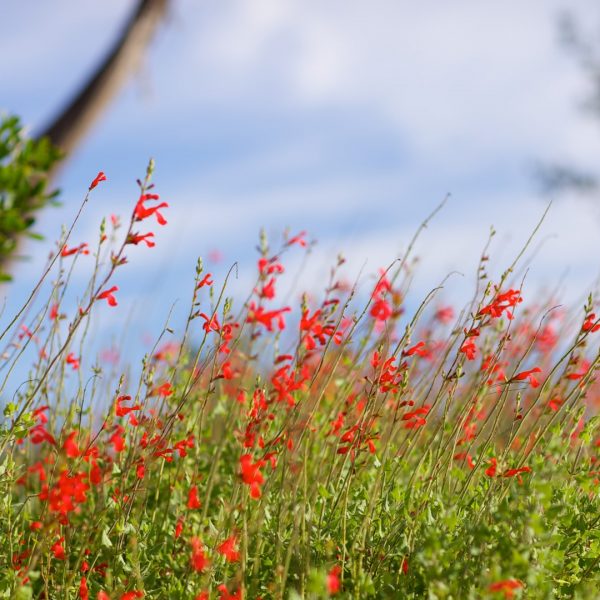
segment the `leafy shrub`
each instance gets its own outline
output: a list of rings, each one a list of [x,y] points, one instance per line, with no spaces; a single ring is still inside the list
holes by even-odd
[[[40,240],[40,235],[30,230],[35,222],[34,213],[49,203],[54,203],[58,191],[48,192],[49,174],[62,155],[46,138],[39,140],[25,138],[19,118],[12,116],[0,119],[0,281],[10,280],[10,276],[6,271],[7,262],[14,257],[19,238],[23,235]]]

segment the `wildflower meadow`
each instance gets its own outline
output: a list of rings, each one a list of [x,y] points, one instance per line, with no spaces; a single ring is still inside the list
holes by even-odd
[[[522,263],[538,228],[498,279],[490,277],[488,248],[483,248],[477,272],[463,284],[472,287],[471,301],[459,307],[443,294],[443,284],[422,298],[410,297],[419,234],[438,210],[426,217],[401,257],[354,282],[344,278],[344,257],[332,257],[331,273],[319,296],[299,293],[284,298],[280,292],[290,254],[309,254],[314,241],[308,232],[294,231],[277,242],[259,236],[253,285],[244,297],[228,295],[230,274],[221,281],[199,261],[189,280],[189,302],[184,328],[165,327],[151,351],[117,368],[90,352],[92,323],[105,321],[122,308],[120,295],[127,289],[128,250],[134,245],[152,253],[156,228],[170,227],[169,202],[162,200],[153,184],[153,162],[130,201],[121,204],[123,214],[105,216],[94,239],[74,239],[79,214],[102,195],[109,173],[93,177],[78,213],[57,241],[36,286],[16,314],[2,313],[0,379],[3,415],[0,433],[0,598],[131,600],[136,598],[215,600],[419,598],[437,599],[600,598],[600,435],[598,431],[600,314],[594,295],[583,289],[580,305],[565,307],[551,294],[528,293]],[[72,276],[75,265],[89,274],[83,289]]]

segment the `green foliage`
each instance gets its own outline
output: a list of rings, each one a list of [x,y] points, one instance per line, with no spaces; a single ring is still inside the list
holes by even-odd
[[[36,239],[40,239],[39,235],[32,231],[35,220],[35,213],[49,203],[55,203],[57,191],[48,192],[49,173],[61,157],[61,152],[46,139],[37,140],[25,138],[19,119],[13,115],[0,120],[0,280],[10,280],[10,275],[4,271],[8,261],[14,257],[19,238],[24,235]]]

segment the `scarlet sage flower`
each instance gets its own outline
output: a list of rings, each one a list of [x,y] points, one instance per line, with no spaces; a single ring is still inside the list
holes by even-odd
[[[413,411],[409,411],[402,416],[402,420],[405,421],[404,426],[405,429],[415,429],[424,426],[426,423],[425,415],[429,413],[431,406],[429,405],[425,405],[422,407],[418,408]]]
[[[29,434],[32,443],[36,445],[42,443],[46,441],[51,444],[55,446],[56,442],[55,438],[48,432],[42,424],[39,424],[30,429]]]
[[[485,474],[489,477],[493,477],[496,475],[497,465],[497,459],[495,458],[491,458],[490,461],[490,466],[485,470]]]
[[[122,434],[123,434],[125,430],[121,425],[117,425],[113,434],[110,436],[109,441],[113,447],[113,449],[117,454],[125,450],[125,440]]]
[[[180,537],[183,530],[184,524],[184,519],[180,517],[177,522],[175,528],[174,534],[174,538],[177,539]]]
[[[141,462],[137,465],[136,470],[136,477],[139,479],[143,479],[145,475],[145,466],[143,462]]]
[[[425,349],[425,341],[420,341],[414,346],[405,351],[401,354],[406,357],[412,356],[416,354],[419,356],[424,357],[428,355],[428,353]]]
[[[202,327],[204,331],[208,333],[211,331],[219,332],[221,328],[219,323],[218,318],[215,313],[210,317],[204,313],[198,313],[198,316],[203,319],[205,322]]]
[[[56,559],[61,560],[66,560],[66,556],[65,551],[63,544],[64,540],[64,536],[59,538],[51,547],[51,551]]]
[[[330,570],[327,575],[326,581],[327,583],[327,591],[329,595],[334,595],[338,593],[341,588],[340,575],[342,570],[339,565],[334,565]]]
[[[275,285],[276,281],[273,276],[268,282],[261,287],[263,288],[255,291],[259,296],[261,298],[270,299],[274,299],[276,295]]]
[[[67,356],[65,360],[67,364],[71,366],[73,370],[75,370],[79,369],[80,365],[80,363],[79,359],[75,357],[74,353],[70,352]]]
[[[443,324],[446,324],[452,321],[454,317],[454,309],[450,306],[442,307],[437,310],[434,316],[435,319]]]
[[[471,455],[465,452],[461,452],[454,455],[454,460],[466,460],[466,461],[468,465],[471,470],[474,469],[474,462]]]
[[[149,392],[149,396],[153,396],[157,395],[163,397],[167,397],[172,395],[173,391],[172,386],[170,382],[166,382],[158,387],[153,389]]]
[[[250,486],[250,494],[252,498],[257,499],[261,497],[261,490],[260,486],[264,483],[264,478],[260,471],[261,468],[266,464],[261,459],[253,463],[251,454],[245,454],[240,457],[240,462],[241,474],[243,482]]]
[[[516,381],[520,381],[528,379],[530,384],[532,388],[536,388],[540,385],[539,381],[535,378],[533,374],[541,372],[541,368],[535,366],[535,368],[521,372],[517,374],[510,380],[511,382]]]
[[[73,431],[68,436],[65,441],[63,445],[63,449],[68,457],[74,458],[78,457],[81,453],[75,441],[75,437],[77,436],[77,432]]]
[[[514,307],[523,301],[519,290],[511,289],[506,292],[497,295],[492,302],[480,310],[477,316],[482,317],[488,314],[492,319],[501,317],[504,312],[510,321],[513,317],[513,313],[509,309]]]
[[[87,584],[87,580],[85,576],[83,576],[80,581],[79,590],[79,598],[82,600],[89,600],[89,590]]]
[[[55,512],[65,516],[70,512],[74,511],[77,504],[83,503],[87,500],[86,493],[90,487],[86,481],[87,476],[84,472],[80,472],[70,475],[66,469],[61,472],[58,480],[51,489],[46,485],[42,486],[42,490],[39,495],[39,499],[43,501],[47,501],[50,512]]]
[[[505,599],[510,599],[514,597],[515,591],[524,587],[523,581],[516,579],[511,578],[493,583],[488,588],[489,591],[499,593],[503,593]]]
[[[370,315],[374,318],[379,321],[386,321],[393,313],[392,307],[388,301],[382,298],[379,298],[373,302],[370,311]]]
[[[139,199],[134,210],[134,217],[136,221],[141,221],[155,214],[158,223],[161,225],[166,225],[167,221],[159,211],[162,208],[167,208],[169,205],[165,201],[153,207],[148,207],[144,206],[144,203],[150,201],[155,201],[159,200],[159,194],[142,194]]]
[[[207,557],[206,557],[202,543],[200,539],[196,537],[191,537],[190,543],[192,548],[191,553],[191,560],[190,558],[192,569],[196,572],[203,572],[210,563]]]
[[[72,255],[77,254],[89,255],[88,243],[83,243],[78,246],[69,249],[65,244],[61,251],[61,257],[67,257]]]
[[[187,509],[196,509],[200,508],[201,504],[200,500],[198,498],[198,493],[197,486],[193,485],[189,490],[188,494]]]
[[[51,320],[55,320],[59,317],[58,307],[59,309],[58,304],[54,303],[51,307],[49,314],[49,319]]]
[[[137,245],[141,243],[144,243],[150,248],[155,246],[155,242],[154,242],[148,238],[154,237],[154,232],[150,232],[145,234],[132,233],[128,235],[126,243],[128,244]]]
[[[119,290],[118,286],[114,286],[98,294],[97,299],[99,300],[106,299],[109,306],[117,306],[117,301],[113,294]]]
[[[307,234],[305,231],[301,231],[299,234],[293,237],[288,240],[286,245],[289,246],[296,244],[302,247],[306,247],[307,246],[307,242],[305,238]]]
[[[44,467],[41,461],[37,461],[37,462],[28,467],[27,471],[30,473],[35,473],[38,477],[40,482],[46,481],[47,478]]]
[[[217,589],[219,592],[219,600],[243,600],[243,595],[242,588],[239,588],[237,591],[230,593],[227,588],[225,584],[222,584],[217,587]]]
[[[134,600],[138,598],[143,598],[145,594],[141,591],[137,590],[133,590],[125,593],[120,596],[120,600]]]
[[[264,307],[258,306],[252,301],[248,306],[247,323],[258,323],[263,325],[267,331],[273,331],[274,329],[273,321],[276,321],[279,330],[285,329],[285,322],[283,316],[286,313],[291,311],[291,307],[285,307],[281,309],[269,311],[265,311]]]
[[[512,477],[521,473],[529,472],[533,472],[531,468],[527,466],[522,466],[524,467],[510,469],[506,470],[503,474],[502,477]]]
[[[235,535],[232,535],[228,538],[217,547],[217,552],[224,556],[228,562],[235,562],[239,561],[240,553],[237,549],[238,542]]]
[[[258,261],[258,268],[260,275],[264,277],[264,276],[274,274],[280,274],[284,273],[284,268],[282,264],[278,262],[277,257],[269,258],[261,257]]]
[[[404,575],[406,575],[407,574],[409,570],[409,566],[408,559],[405,557],[404,556],[402,563],[401,568]]]
[[[106,177],[104,173],[105,172],[100,171],[90,185],[89,188],[90,191],[96,187],[100,182],[105,181],[106,181]]]
[[[212,277],[211,273],[209,273],[205,275],[205,276],[197,285],[197,289],[201,288],[205,286],[212,286],[214,282],[211,278]]]
[[[464,353],[468,360],[474,360],[475,358],[477,347],[472,339],[468,339],[460,346],[460,352]]]
[[[586,318],[582,327],[582,331],[592,333],[600,330],[600,323],[597,319],[595,313],[590,313]]]
[[[141,410],[141,406],[138,404],[131,406],[123,406],[123,403],[131,400],[131,396],[124,395],[118,397],[115,402],[115,413],[117,417],[122,417],[127,415],[133,411]]]

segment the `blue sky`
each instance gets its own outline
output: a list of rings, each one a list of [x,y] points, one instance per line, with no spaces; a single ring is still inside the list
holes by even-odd
[[[196,257],[219,248],[225,260],[212,268],[220,273],[236,260],[241,266],[233,291],[248,290],[260,226],[276,237],[288,226],[292,232],[307,230],[318,242],[302,283],[315,292],[339,251],[346,255],[350,279],[363,267],[372,274],[398,256],[423,218],[450,192],[453,198],[421,238],[417,251],[422,260],[413,288],[417,300],[453,269],[467,274],[453,279],[446,295],[460,299],[470,294],[475,266],[492,224],[499,231],[491,254],[499,272],[507,265],[533,228],[549,199],[538,196],[531,172],[536,162],[567,162],[595,169],[600,151],[600,130],[579,108],[590,89],[583,73],[558,43],[557,16],[568,6],[591,22],[600,22],[600,9],[588,1],[475,2],[321,1],[285,2],[274,0],[218,2],[174,1],[170,16],[160,31],[140,71],[130,81],[60,176],[63,207],[43,213],[39,227],[49,242],[27,246],[34,259],[19,268],[17,284],[5,289],[9,308],[15,306],[38,274],[61,224],[70,220],[92,177],[102,169],[110,179],[98,189],[73,241],[89,241],[103,215],[128,212],[136,199],[135,179],[142,175],[149,155],[157,159],[156,188],[170,204],[169,225],[157,233],[156,248],[131,250],[129,266],[117,278],[125,311],[142,330],[148,323],[161,322],[173,300],[188,298]],[[0,108],[20,114],[33,133],[47,121],[105,51],[134,2],[121,0],[38,3],[21,0],[4,0],[0,9]],[[565,299],[575,301],[588,290],[600,271],[600,212],[596,203],[565,196],[554,204],[539,237],[546,239],[530,270],[527,285],[533,296],[563,277]],[[299,254],[289,264],[292,274],[300,261]]]

